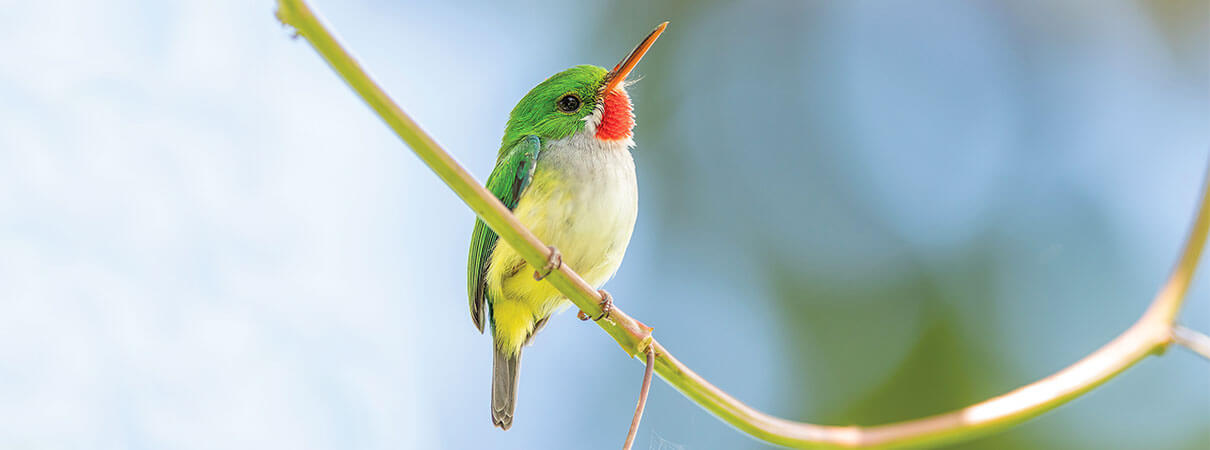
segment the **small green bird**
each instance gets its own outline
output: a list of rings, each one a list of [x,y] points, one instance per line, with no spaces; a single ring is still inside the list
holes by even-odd
[[[515,408],[521,350],[556,311],[571,304],[552,284],[540,281],[566,260],[588,283],[598,288],[618,270],[632,234],[637,214],[637,186],[635,168],[630,152],[634,119],[624,80],[665,28],[666,21],[649,34],[626,58],[611,70],[589,65],[580,65],[555,74],[532,89],[511,111],[496,164],[486,185],[538,238],[552,246],[552,255],[545,268],[535,269],[479,219],[474,226],[468,261],[468,293],[472,320],[481,333],[484,329],[484,304],[494,343],[491,412],[493,424],[507,430],[512,424]],[[610,303],[607,292],[601,308],[608,314]]]

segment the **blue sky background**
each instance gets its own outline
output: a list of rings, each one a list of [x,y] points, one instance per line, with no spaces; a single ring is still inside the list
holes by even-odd
[[[1165,278],[1188,226],[1210,152],[1210,13],[1205,2],[772,2],[601,5],[554,2],[443,4],[385,1],[315,1],[318,10],[396,101],[481,180],[489,173],[508,112],[530,86],[574,64],[612,65],[660,20],[673,22],[638,70],[646,78],[632,89],[636,110],[641,214],[626,263],[608,287],[626,311],[648,323],[681,360],[748,404],[785,417],[829,423],[881,423],[956,408],[1047,375],[1102,345],[1133,321]],[[474,215],[414,157],[306,45],[276,23],[271,1],[160,2],[0,1],[0,258],[0,448],[616,448],[626,432],[642,369],[599,330],[564,313],[546,329],[525,356],[516,427],[500,433],[488,421],[490,346],[470,325],[465,307],[465,255]],[[1197,448],[1210,443],[1210,386],[1206,362],[1175,349],[1150,359],[1070,405],[969,448]],[[707,415],[657,379],[636,449],[765,448]],[[1210,288],[1203,275],[1191,291],[1183,322],[1210,331]]]

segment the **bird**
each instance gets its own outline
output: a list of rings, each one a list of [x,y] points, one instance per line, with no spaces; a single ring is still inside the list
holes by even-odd
[[[554,74],[529,91],[511,111],[495,164],[485,186],[539,239],[550,246],[549,259],[543,267],[532,267],[509,243],[498,240],[498,235],[480,219],[474,225],[468,259],[468,293],[471,319],[481,334],[490,325],[494,353],[491,388],[491,415],[493,424],[506,431],[513,425],[522,350],[553,314],[570,306],[570,301],[544,278],[565,263],[576,269],[583,279],[598,290],[618,270],[627,249],[637,217],[637,181],[632,154],[634,114],[627,90],[629,74],[669,23],[663,22],[610,71],[594,65],[579,65]],[[599,290],[603,299],[598,320],[609,315],[613,298],[605,290]],[[587,320],[587,314],[579,312],[580,320]]]

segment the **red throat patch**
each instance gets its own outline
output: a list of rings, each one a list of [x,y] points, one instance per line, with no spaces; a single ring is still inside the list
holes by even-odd
[[[630,138],[634,124],[634,117],[632,113],[632,106],[627,94],[622,89],[615,89],[605,95],[603,102],[603,112],[601,121],[596,130],[595,138],[602,140],[618,140]]]

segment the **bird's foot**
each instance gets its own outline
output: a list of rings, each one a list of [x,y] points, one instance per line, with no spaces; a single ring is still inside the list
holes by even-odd
[[[599,289],[598,291],[602,298],[602,300],[599,305],[602,311],[601,315],[591,319],[595,321],[598,321],[609,316],[609,315],[612,310],[613,304],[612,295],[603,289]],[[580,320],[585,321],[589,320],[591,318],[582,310],[578,312],[577,316]]]
[[[562,265],[562,255],[555,246],[548,246],[551,252],[549,256],[546,264],[541,271],[534,271],[534,279],[539,281],[547,277],[552,271],[560,269]]]

